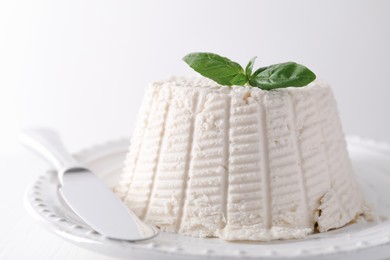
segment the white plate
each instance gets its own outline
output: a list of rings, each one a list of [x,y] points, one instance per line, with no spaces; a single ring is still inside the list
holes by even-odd
[[[268,242],[228,242],[217,239],[205,239],[189,237],[175,234],[163,233],[153,239],[134,243],[108,239],[96,233],[75,216],[61,201],[58,192],[58,179],[53,171],[49,171],[41,176],[26,193],[25,202],[30,213],[46,228],[64,239],[77,245],[94,251],[125,259],[133,258],[148,259],[155,257],[159,259],[197,259],[201,258],[220,259],[258,258],[267,259],[350,259],[382,259],[390,256],[390,221],[386,220],[390,213],[390,146],[382,143],[351,137],[348,140],[349,150],[354,168],[368,201],[375,205],[375,210],[380,220],[373,222],[359,222],[331,232],[310,235],[305,239]],[[77,158],[92,168],[103,181],[112,187],[117,181],[121,171],[123,159],[128,148],[128,142],[124,139],[87,149],[75,155]]]

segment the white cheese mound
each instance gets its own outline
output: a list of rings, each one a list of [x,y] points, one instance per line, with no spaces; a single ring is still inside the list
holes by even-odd
[[[265,91],[258,88],[235,86],[231,87],[221,86],[206,78],[172,78],[166,81],[156,82],[151,85],[146,93],[126,160],[124,172],[116,191],[130,208],[144,221],[158,226],[164,231],[200,237],[219,237],[226,240],[246,240],[265,241],[279,239],[300,238],[314,232],[315,226],[321,232],[344,226],[364,212],[364,202],[353,173],[334,97],[330,88],[326,83],[317,80],[305,87],[276,89],[271,91]]]

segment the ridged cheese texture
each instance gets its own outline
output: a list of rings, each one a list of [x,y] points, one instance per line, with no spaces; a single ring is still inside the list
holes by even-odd
[[[230,87],[220,86],[208,79],[183,77],[152,83],[146,93],[126,160],[124,172],[116,190],[128,207],[145,222],[155,224],[164,231],[200,237],[217,237],[227,240],[244,240],[265,241],[279,239],[301,238],[317,230],[321,232],[344,226],[364,211],[364,203],[350,163],[334,97],[330,88],[325,82],[315,81],[307,86],[299,88],[287,88],[265,91],[258,88],[237,86]]]

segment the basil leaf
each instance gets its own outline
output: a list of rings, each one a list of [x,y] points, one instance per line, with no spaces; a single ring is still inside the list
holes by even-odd
[[[250,84],[255,87],[258,87],[262,89],[269,90],[277,88],[292,87],[299,87],[304,86],[308,84],[313,81],[316,77],[314,73],[304,66],[293,62],[287,62],[285,63],[277,64],[267,67],[263,70],[259,69],[257,74],[255,71],[253,76],[250,80]]]
[[[269,67],[262,67],[258,69],[249,77],[249,84],[252,86],[254,86],[253,83],[255,84],[253,81],[253,80],[257,75]]]
[[[254,63],[257,57],[258,56],[256,56],[252,58],[248,63],[245,70],[245,73],[248,79],[249,79],[252,73],[252,68],[253,70]]]
[[[229,86],[234,85],[238,85],[243,86],[247,81],[247,79],[243,69],[238,63],[234,62],[227,58],[211,53],[202,53],[198,52],[196,53],[191,53],[185,56],[183,59],[189,66],[202,75],[211,79],[222,85],[226,85]]]

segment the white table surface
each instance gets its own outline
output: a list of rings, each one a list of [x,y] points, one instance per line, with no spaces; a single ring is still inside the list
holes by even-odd
[[[48,168],[47,164],[23,149],[19,149],[17,153],[9,154],[0,154],[0,198],[1,203],[0,224],[0,260],[20,260],[24,259],[33,260],[63,260],[67,259],[100,260],[113,260],[114,258],[105,256],[80,248],[65,241],[41,227],[28,214],[23,205],[23,198],[27,189],[32,182]]]

